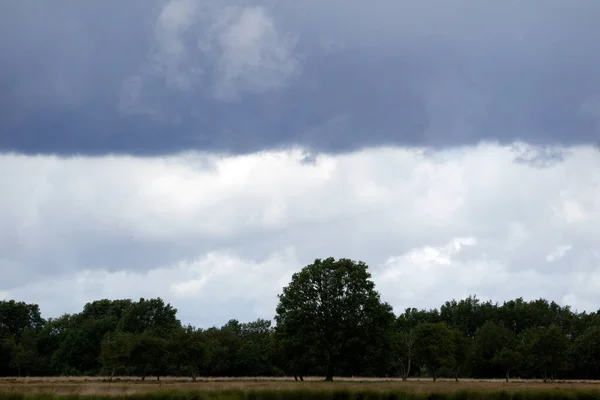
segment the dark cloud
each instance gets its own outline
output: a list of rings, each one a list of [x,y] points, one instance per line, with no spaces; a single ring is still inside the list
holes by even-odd
[[[356,0],[323,4],[310,1],[299,3],[262,1],[259,11],[245,13],[224,7],[245,3],[214,0],[202,5],[202,13],[191,12],[194,1],[180,1],[181,13],[158,19],[167,2],[139,0],[92,3],[66,0],[44,3],[23,0],[0,3],[0,150],[28,153],[89,154],[122,153],[153,155],[195,149],[238,153],[299,144],[320,151],[337,152],[378,145],[400,145],[446,147],[489,140],[509,143],[517,140],[538,144],[598,143],[599,123],[600,78],[597,72],[600,5],[597,1],[563,2],[559,1],[507,2],[492,4],[453,1],[425,7],[412,2],[382,0],[377,7],[368,2]],[[261,64],[250,69],[251,45],[261,49]],[[237,31],[225,30],[236,22]],[[253,36],[254,42],[238,41]]]

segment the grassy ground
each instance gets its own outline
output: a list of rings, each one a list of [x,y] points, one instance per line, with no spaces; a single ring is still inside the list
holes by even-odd
[[[104,378],[86,377],[58,377],[54,378],[0,378],[0,400],[10,398],[16,400],[24,397],[33,399],[44,394],[55,396],[80,396],[103,397],[142,396],[149,399],[155,394],[162,399],[165,393],[181,393],[203,392],[207,394],[228,393],[237,398],[243,394],[255,393],[258,400],[267,392],[281,399],[290,397],[295,393],[317,392],[321,394],[320,398],[332,397],[341,400],[363,397],[360,393],[370,393],[368,397],[389,398],[398,397],[385,395],[391,393],[404,394],[405,398],[420,398],[440,393],[441,398],[458,396],[464,398],[464,393],[470,393],[469,398],[490,398],[486,393],[500,393],[503,399],[521,398],[523,393],[553,393],[560,396],[577,393],[585,394],[584,398],[600,398],[600,382],[592,381],[563,381],[545,384],[541,381],[517,380],[507,383],[501,380],[462,380],[458,383],[451,380],[439,380],[435,382],[423,379],[412,379],[406,382],[395,379],[390,380],[378,379],[339,379],[333,382],[323,382],[321,378],[308,378],[303,382],[296,382],[292,379],[254,378],[199,378],[198,382],[192,382],[187,378],[162,378],[158,383],[152,376],[143,381],[134,377],[121,377],[118,381],[108,382]],[[556,398],[548,395],[539,398]],[[306,397],[298,395],[298,399]],[[528,395],[523,398],[532,397]]]

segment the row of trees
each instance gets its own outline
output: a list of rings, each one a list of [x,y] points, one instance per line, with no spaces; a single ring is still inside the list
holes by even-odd
[[[569,307],[542,299],[527,302],[521,298],[500,304],[480,301],[477,297],[448,301],[438,309],[422,310],[410,308],[395,316],[391,306],[380,299],[366,264],[350,260],[330,258],[323,260],[318,259],[294,275],[279,297],[274,326],[271,321],[262,319],[247,323],[232,320],[223,326],[203,329],[182,325],[177,318],[177,310],[160,298],[133,300],[100,300],[88,303],[80,313],[44,320],[37,305],[10,300],[0,302],[0,375],[136,375],[141,377],[170,375],[205,376],[294,376],[297,380],[309,375],[325,376],[328,381],[335,376],[401,376],[404,380],[412,376],[489,378],[515,376],[552,380],[558,378],[600,378],[600,313],[573,312]]]

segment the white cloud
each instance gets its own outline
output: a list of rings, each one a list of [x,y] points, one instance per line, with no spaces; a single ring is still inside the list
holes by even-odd
[[[562,258],[572,249],[572,245],[563,245],[557,247],[556,250],[551,253],[547,255],[546,259],[548,262],[552,262],[558,260]]]
[[[273,19],[264,7],[256,6],[244,8],[232,7],[225,8],[216,23],[218,42],[221,52],[216,68],[219,76],[215,89],[216,98],[225,99],[237,98],[239,91],[248,91],[259,93],[282,87],[299,69],[299,63],[293,53],[295,42],[291,36],[280,33]]]
[[[237,99],[244,92],[259,94],[284,87],[299,71],[300,63],[295,51],[296,40],[289,32],[282,32],[268,9],[262,6],[237,6],[214,2],[203,3],[197,0],[169,0],[164,3],[154,23],[154,39],[151,54],[137,73],[124,79],[119,98],[120,112],[156,114],[154,108],[146,103],[155,101],[146,95],[145,88],[156,80],[164,83],[166,88],[186,92],[195,90],[220,100],[229,101]]]
[[[475,293],[480,299],[501,302],[512,298],[521,297],[531,300],[542,297],[561,302],[567,296],[574,304],[579,305],[580,298],[571,294],[563,295],[565,291],[569,292],[572,288],[570,284],[559,279],[569,279],[569,273],[552,274],[545,272],[541,262],[537,267],[525,266],[513,270],[507,265],[497,260],[490,259],[482,253],[464,260],[459,260],[454,257],[460,253],[464,245],[477,246],[476,242],[472,237],[466,242],[460,238],[456,238],[445,245],[437,248],[426,246],[412,250],[400,256],[389,258],[375,278],[383,297],[397,307],[395,312],[400,312],[407,307],[438,308],[445,300],[464,298]]]
[[[53,313],[78,310],[85,301],[104,297],[164,296],[185,312],[181,318],[204,323],[221,322],[231,315],[272,317],[276,296],[293,271],[319,257],[345,257],[364,260],[370,265],[383,297],[399,310],[407,306],[432,307],[452,298],[472,294],[497,300],[530,295],[573,301],[574,308],[590,308],[600,300],[593,285],[598,279],[600,232],[600,154],[592,147],[571,148],[563,161],[541,169],[516,161],[514,148],[489,145],[461,149],[451,154],[392,148],[369,149],[342,155],[319,155],[312,164],[301,162],[306,154],[299,149],[228,157],[194,153],[148,158],[107,156],[68,158],[0,155],[0,170],[18,173],[0,175],[0,252],[0,291],[8,296],[42,302],[43,309]]]
[[[190,58],[194,55],[189,53],[183,36],[197,21],[197,10],[200,3],[196,0],[171,0],[162,8],[155,25],[155,38],[157,50],[153,57],[154,66],[159,69],[158,73],[164,76],[166,87],[181,90],[187,90],[191,88],[197,79],[203,72]]]
[[[293,247],[271,254],[268,258],[258,261],[246,261],[225,252],[210,253],[198,259],[181,262],[172,266],[166,266],[143,272],[99,270],[95,271],[85,270],[52,281],[51,285],[43,281],[22,286],[8,292],[0,292],[0,298],[17,298],[41,304],[42,313],[57,316],[67,311],[76,312],[81,309],[86,302],[93,299],[108,298],[114,299],[125,298],[154,297],[159,296],[177,306],[179,318],[186,322],[192,321],[205,327],[215,324],[221,324],[232,318],[244,319],[259,316],[271,318],[277,301],[277,295],[300,265],[295,256]]]

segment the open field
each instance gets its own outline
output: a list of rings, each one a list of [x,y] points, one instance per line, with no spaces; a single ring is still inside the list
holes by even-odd
[[[412,379],[406,382],[397,379],[339,378],[333,382],[323,382],[323,378],[317,377],[305,378],[305,382],[296,382],[291,378],[200,378],[194,383],[188,378],[167,377],[157,381],[152,377],[148,377],[142,382],[139,377],[121,377],[112,382],[108,382],[102,377],[53,377],[47,378],[31,377],[29,378],[0,378],[0,399],[29,399],[33,400],[58,396],[104,398],[117,396],[158,400],[173,398],[193,399],[197,398],[212,399],[281,399],[332,399],[339,400],[362,399],[410,399],[414,398],[493,399],[523,399],[527,398],[546,399],[600,399],[600,381],[561,381],[545,384],[541,381],[525,380],[515,380],[507,383],[502,380],[463,380],[459,381],[441,379],[436,382],[426,379]]]

